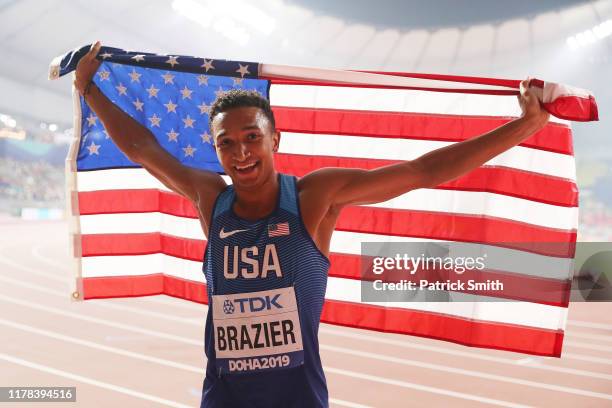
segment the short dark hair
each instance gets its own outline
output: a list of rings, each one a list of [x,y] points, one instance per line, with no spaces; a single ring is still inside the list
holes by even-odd
[[[237,89],[233,89],[219,95],[210,108],[209,120],[212,130],[212,124],[214,117],[218,114],[234,108],[245,107],[256,107],[261,109],[264,114],[269,120],[273,130],[275,130],[275,119],[268,100],[262,96],[257,91],[251,90]]]

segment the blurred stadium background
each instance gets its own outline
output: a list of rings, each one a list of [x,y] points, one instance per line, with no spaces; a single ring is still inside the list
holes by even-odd
[[[70,49],[99,39],[106,45],[144,51],[350,69],[366,69],[519,78],[530,76],[589,89],[595,93],[600,109],[600,123],[574,124],[574,137],[581,202],[579,241],[612,241],[612,179],[611,101],[612,1],[546,0],[505,3],[473,0],[460,5],[451,0],[435,0],[423,7],[419,1],[386,0],[373,3],[365,0],[263,0],[258,2],[197,0],[70,1],[0,0],[0,45],[4,59],[0,69],[0,212],[26,218],[58,218],[64,208],[63,163],[72,135],[72,106],[69,80],[47,81],[47,67],[52,58]]]

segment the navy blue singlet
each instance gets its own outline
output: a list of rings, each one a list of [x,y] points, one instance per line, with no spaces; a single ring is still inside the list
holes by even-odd
[[[319,353],[318,328],[325,294],[329,261],[318,249],[306,230],[300,214],[296,177],[280,174],[279,179],[280,190],[276,208],[268,217],[255,221],[243,220],[232,211],[236,196],[233,186],[228,186],[217,198],[213,211],[203,269],[206,277],[209,302],[205,333],[205,350],[208,359],[201,406],[209,408],[250,407],[328,407],[328,393]]]

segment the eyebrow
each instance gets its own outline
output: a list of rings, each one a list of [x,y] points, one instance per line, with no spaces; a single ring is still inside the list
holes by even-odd
[[[260,129],[256,124],[252,124],[246,126],[241,129],[242,131],[247,130],[260,130]],[[224,130],[220,132],[216,137],[218,139],[226,135],[226,131]]]

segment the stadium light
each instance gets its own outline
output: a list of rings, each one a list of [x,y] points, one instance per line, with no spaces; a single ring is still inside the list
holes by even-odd
[[[53,132],[57,131],[58,127],[56,124],[50,124],[48,127],[48,129],[52,132]]]
[[[612,34],[612,19],[610,19],[592,28],[576,34],[567,38],[566,42],[571,50],[576,50],[579,48],[587,46],[605,38]]]
[[[5,114],[0,114],[0,122],[1,122],[8,127],[13,128],[15,128],[17,124],[16,120],[10,116]]]

